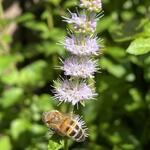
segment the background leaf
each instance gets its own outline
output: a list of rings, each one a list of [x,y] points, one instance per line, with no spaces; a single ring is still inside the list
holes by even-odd
[[[19,0],[15,1],[3,0],[2,3],[4,17],[0,17],[0,150],[56,150],[60,150],[64,147],[62,142],[63,138],[49,131],[42,121],[42,116],[43,112],[55,109],[65,111],[66,105],[63,104],[58,106],[58,101],[53,98],[53,91],[54,81],[61,76],[65,79],[63,71],[56,69],[62,65],[60,59],[64,59],[69,56],[63,45],[56,43],[63,43],[67,33],[67,24],[62,21],[62,16],[69,16],[67,9],[75,13],[79,0]],[[99,21],[97,25],[97,35],[99,38],[101,56],[96,56],[100,70],[95,75],[95,88],[98,95],[94,101],[93,100],[80,105],[78,109],[74,108],[74,113],[82,115],[89,130],[88,131],[89,136],[85,142],[79,143],[69,140],[70,150],[149,150],[150,144],[150,69],[150,26],[149,13],[150,0],[103,0],[102,3],[104,16]]]
[[[144,38],[146,39],[142,38],[140,38],[135,40],[134,40],[129,46],[127,50],[128,53],[136,55],[140,55],[145,54],[149,52],[150,52],[150,48],[149,41],[150,43],[150,38]]]

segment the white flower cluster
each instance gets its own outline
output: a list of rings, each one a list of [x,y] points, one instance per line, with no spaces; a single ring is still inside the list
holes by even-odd
[[[89,86],[84,82],[75,81],[71,80],[62,80],[64,81],[59,81],[57,86],[56,86],[54,91],[55,95],[54,94],[55,99],[60,101],[61,102],[69,102],[73,104],[71,105],[74,105],[82,101],[86,100],[93,99],[96,95],[90,87],[91,86]]]
[[[74,13],[73,13],[69,11],[71,16],[71,18],[63,17],[64,19],[63,21],[67,22],[68,24],[72,24],[75,31],[76,29],[76,32],[83,33],[94,33],[96,29],[97,21],[100,18],[97,18],[95,14],[91,14],[90,17],[87,17],[87,16],[84,11],[82,14]]]
[[[84,8],[86,8],[90,11],[94,11],[98,12],[101,11],[102,7],[102,3],[101,0],[80,0],[80,6]]]
[[[99,38],[95,37],[85,36],[79,35],[78,37],[73,35],[66,37],[65,42],[63,43],[65,48],[66,48],[67,51],[74,55],[81,56],[85,56],[98,55],[99,53],[100,46],[98,45],[98,41],[97,39]]]
[[[97,62],[94,60],[92,60],[88,58],[76,57],[77,56],[73,57],[74,56],[70,57],[63,62],[63,67],[60,69],[64,70],[64,74],[67,75],[77,77],[84,78],[93,77],[94,73],[96,72],[98,68],[97,67]]]

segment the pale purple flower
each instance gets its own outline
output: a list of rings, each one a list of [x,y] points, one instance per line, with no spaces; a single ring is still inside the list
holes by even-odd
[[[77,77],[84,78],[93,77],[94,73],[98,70],[97,63],[97,61],[90,59],[87,57],[83,58],[85,57],[82,58],[82,57],[73,56],[68,58],[63,62],[63,67],[62,65],[61,69],[64,70],[64,74],[67,75]]]
[[[97,18],[95,13],[90,14],[90,15],[88,18],[84,11],[82,14],[74,13],[73,13],[69,11],[71,16],[71,18],[63,17],[65,19],[62,21],[68,22],[66,23],[72,24],[74,29],[79,32],[84,33],[95,32],[96,29],[97,21],[99,18]]]
[[[101,11],[102,7],[102,3],[101,0],[80,0],[80,7],[86,8],[90,11],[94,11],[98,12]]]
[[[68,51],[71,53],[75,55],[81,56],[85,56],[98,55],[100,47],[99,47],[98,43],[98,39],[97,37],[85,36],[81,36],[83,35],[78,36],[70,35],[72,36],[67,36],[64,43],[63,44],[64,46],[67,50]]]
[[[94,98],[96,95],[96,94],[92,88],[84,82],[82,82],[71,80],[65,80],[61,81],[58,81],[57,85],[55,86],[54,95],[55,99],[56,99],[60,102],[69,102],[73,104],[71,105],[74,105],[80,102],[87,100],[94,99]]]

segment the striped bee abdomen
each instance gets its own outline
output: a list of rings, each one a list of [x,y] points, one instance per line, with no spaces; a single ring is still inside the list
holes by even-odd
[[[70,123],[70,125],[67,131],[67,135],[73,139],[78,142],[81,142],[85,140],[85,135],[83,130],[78,124],[76,121],[72,120]]]

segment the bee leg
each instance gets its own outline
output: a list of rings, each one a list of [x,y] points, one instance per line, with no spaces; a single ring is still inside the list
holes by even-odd
[[[55,132],[55,130],[50,128],[48,128],[48,132],[49,136],[53,136],[53,135]]]

